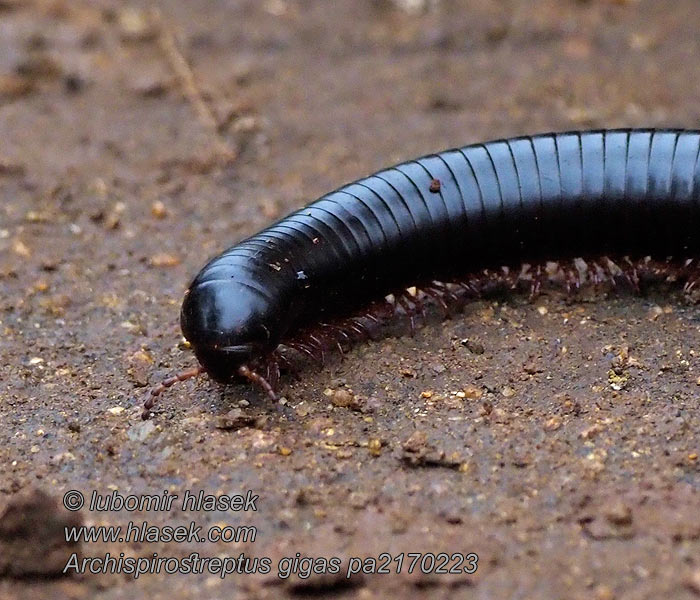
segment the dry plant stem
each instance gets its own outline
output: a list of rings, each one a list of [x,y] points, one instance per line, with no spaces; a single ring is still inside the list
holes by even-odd
[[[237,157],[237,152],[225,138],[221,135],[218,121],[210,107],[205,100],[197,84],[195,76],[189,64],[178,47],[175,36],[164,20],[159,10],[154,8],[151,12],[151,18],[158,31],[158,43],[169,63],[179,82],[188,101],[192,106],[200,123],[213,135],[216,155],[226,162],[233,162]]]

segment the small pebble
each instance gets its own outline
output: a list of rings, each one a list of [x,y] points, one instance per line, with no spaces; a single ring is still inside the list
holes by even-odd
[[[167,211],[165,205],[162,201],[158,200],[152,203],[151,208],[151,213],[154,218],[160,219],[164,219],[167,215]]]
[[[128,357],[129,366],[127,372],[135,384],[140,387],[144,387],[148,385],[151,371],[154,360],[149,353],[142,349],[135,352]]]
[[[629,506],[628,506],[621,501],[615,501],[605,509],[605,518],[611,523],[618,526],[624,526],[631,525],[632,521],[632,512]]]
[[[483,394],[483,390],[473,385],[468,385],[463,388],[463,393],[465,398],[472,399],[477,399],[481,398]]]
[[[28,258],[32,255],[29,247],[20,240],[16,240],[12,245],[12,250],[18,255],[24,258]]]
[[[172,254],[164,253],[157,253],[151,257],[150,262],[151,265],[158,268],[165,267],[171,267],[179,265],[181,261],[178,257]]]
[[[34,89],[34,83],[30,78],[18,75],[13,75],[0,75],[0,99],[13,100],[23,97],[31,93]]]
[[[368,447],[369,451],[372,456],[379,456],[381,453],[382,444],[380,439],[375,438],[371,438],[368,443]]]
[[[649,309],[648,316],[648,320],[653,322],[657,320],[663,313],[664,312],[662,308],[657,305],[655,305]]]
[[[129,89],[135,94],[144,98],[158,98],[166,94],[170,86],[170,81],[165,79],[158,75],[148,74],[139,78],[130,84]]]
[[[122,40],[126,42],[139,42],[148,41],[154,38],[157,32],[146,12],[134,7],[126,7],[119,11],[117,18],[117,24]]]
[[[425,432],[418,430],[413,432],[409,438],[404,441],[403,445],[403,449],[408,452],[416,453],[423,449],[427,443],[427,436]]]
[[[132,441],[144,441],[156,428],[156,424],[152,421],[145,421],[137,425],[130,427],[127,432],[127,437]]]
[[[30,80],[53,79],[59,77],[62,73],[62,69],[57,61],[47,54],[43,53],[32,53],[23,61],[16,66],[15,71],[18,75],[26,78]]]
[[[240,408],[236,408],[229,411],[225,415],[220,415],[216,418],[215,425],[216,428],[224,430],[237,430],[246,427],[254,426],[258,419],[254,416],[244,412]]]
[[[595,596],[596,600],[614,600],[615,596],[614,592],[612,590],[609,586],[605,585],[600,585],[596,587]]]
[[[697,569],[689,576],[686,582],[688,588],[692,591],[697,595],[700,596],[700,569]]]
[[[331,401],[334,406],[343,407],[347,407],[352,405],[355,400],[354,395],[347,390],[343,389],[340,389],[333,392],[330,396]]]
[[[468,338],[464,339],[459,342],[464,346],[473,354],[479,355],[484,354],[485,350],[484,344],[477,340],[473,340]]]
[[[557,430],[561,427],[562,421],[559,416],[553,416],[545,422],[544,427],[545,431],[553,431]]]

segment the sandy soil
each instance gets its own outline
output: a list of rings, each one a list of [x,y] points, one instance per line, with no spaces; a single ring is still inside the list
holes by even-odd
[[[460,317],[360,347],[323,369],[305,368],[300,381],[286,380],[284,394],[297,417],[290,421],[257,392],[240,385],[223,389],[204,379],[176,386],[164,396],[153,421],[138,418],[146,387],[194,362],[179,336],[178,313],[183,290],[206,258],[325,191],[399,160],[472,141],[553,129],[647,125],[698,126],[700,12],[695,1],[430,1],[426,2],[287,0],[161,1],[155,14],[144,3],[125,4],[110,0],[0,0],[0,513],[0,597],[5,598],[431,598],[692,598],[700,595],[699,311],[676,292],[569,297],[552,291],[532,302],[520,297],[473,302]],[[271,557],[270,575],[111,575],[53,576],[73,548],[62,543],[62,525],[77,517],[89,524],[224,524],[257,526],[255,543],[82,543],[81,556],[127,555]],[[276,561],[297,554],[313,557],[366,557],[413,552],[478,553],[478,570],[472,575],[409,573],[279,579]],[[65,512],[54,506],[71,489],[106,494],[246,493],[259,494],[256,512]]]

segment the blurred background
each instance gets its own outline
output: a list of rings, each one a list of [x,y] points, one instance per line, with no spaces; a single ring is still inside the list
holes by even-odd
[[[260,528],[259,542],[240,550],[259,555],[475,550],[483,558],[473,578],[368,576],[353,583],[321,578],[305,584],[241,578],[151,576],[135,582],[119,576],[55,579],[55,566],[39,562],[44,541],[26,540],[38,557],[25,568],[43,580],[3,578],[0,560],[0,597],[50,598],[355,597],[691,598],[700,595],[697,408],[694,348],[700,340],[693,311],[664,297],[616,299],[577,305],[555,295],[537,305],[479,302],[464,317],[410,337],[367,345],[329,369],[307,371],[286,393],[299,418],[287,424],[253,390],[221,390],[204,379],[172,389],[154,422],[138,420],[145,387],[194,361],[179,341],[178,312],[183,290],[207,258],[301,205],[342,184],[404,159],[477,141],[549,130],[638,126],[697,127],[700,122],[700,6],[696,0],[338,0],[166,0],[155,2],[103,0],[0,0],[0,507],[40,487],[56,497],[71,488],[143,493],[200,488],[212,493],[253,488],[264,497],[260,513],[245,517]],[[401,453],[417,443],[433,448],[436,464],[406,466]],[[114,553],[185,552],[179,547],[108,547]],[[219,417],[240,409],[256,418],[229,426]],[[85,521],[113,523],[125,516],[84,514]],[[221,544],[204,553],[234,552]],[[90,546],[85,554],[105,553],[104,546]],[[146,515],[166,524],[174,515]]]

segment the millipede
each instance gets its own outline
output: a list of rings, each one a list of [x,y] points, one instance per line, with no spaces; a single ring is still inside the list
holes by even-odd
[[[451,304],[476,296],[493,281],[514,287],[525,281],[534,295],[552,272],[542,265],[563,261],[557,272],[569,290],[587,282],[627,280],[636,289],[645,273],[663,275],[694,287],[698,271],[693,260],[700,246],[700,173],[698,166],[700,131],[677,129],[615,129],[552,133],[495,140],[431,154],[402,163],[338,188],[221,253],[205,265],[187,289],[181,311],[181,328],[200,364],[153,387],[144,404],[143,418],[148,418],[157,396],[174,383],[205,372],[218,383],[247,380],[259,385],[273,398],[281,367],[288,365],[287,348],[323,362],[324,352],[371,336],[371,329],[397,313],[409,316],[412,325],[427,300],[448,312]]]

